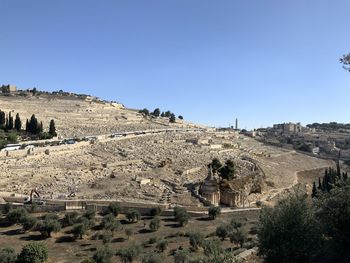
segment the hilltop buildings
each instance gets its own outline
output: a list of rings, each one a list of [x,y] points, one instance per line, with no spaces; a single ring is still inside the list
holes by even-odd
[[[17,87],[15,85],[11,85],[10,84],[6,85],[2,85],[0,88],[1,93],[6,94],[16,93],[17,91]]]
[[[299,123],[301,122],[295,123],[293,123],[289,122],[289,123],[278,124],[274,124],[272,129],[276,132],[292,134],[290,133],[301,133],[306,129]]]

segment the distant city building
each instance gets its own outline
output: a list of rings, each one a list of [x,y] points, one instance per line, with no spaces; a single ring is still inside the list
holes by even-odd
[[[7,85],[2,85],[0,89],[1,93],[8,94],[12,93],[16,93],[17,91],[17,87],[15,85],[11,85],[9,84]]]
[[[238,130],[238,118],[236,118],[235,121],[235,129]]]
[[[300,123],[293,123],[289,122],[289,123],[278,124],[274,124],[273,127],[274,130],[277,131],[287,133],[302,133],[304,128]]]

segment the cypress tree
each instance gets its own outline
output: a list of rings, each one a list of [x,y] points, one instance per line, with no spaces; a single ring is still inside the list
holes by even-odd
[[[324,187],[325,191],[329,192],[331,190],[333,182],[333,179],[334,173],[330,166],[328,170],[328,171],[324,178]]]
[[[26,123],[25,130],[27,132],[29,132],[29,123],[28,119],[26,119]]]
[[[15,123],[15,129],[18,131],[20,131],[22,127],[22,123],[18,113],[16,114]]]
[[[341,176],[340,161],[340,152],[339,150],[339,155],[337,163],[337,171],[336,175],[339,180]]]
[[[326,191],[326,186],[325,177],[323,177],[322,182],[322,191]]]
[[[31,134],[35,134],[39,133],[38,130],[39,130],[38,127],[39,127],[38,125],[38,121],[34,114],[33,114],[30,119],[28,128],[28,132],[33,133]]]
[[[53,136],[57,136],[56,128],[55,127],[55,123],[53,119],[50,121],[49,130],[49,134],[51,134]]]
[[[13,116],[11,116],[11,112],[9,112],[8,125],[8,127],[6,127],[10,130],[14,128],[14,125]]]
[[[6,121],[6,116],[5,112],[4,112],[0,110],[0,126],[1,126],[5,125]]]
[[[317,197],[317,191],[316,184],[317,183],[313,182],[313,185],[311,197],[313,198]]]
[[[41,133],[43,130],[43,124],[41,120],[39,127],[38,126],[38,130],[37,133]]]
[[[322,184],[320,176],[318,179],[319,179],[318,182],[318,189],[321,190],[322,190]]]

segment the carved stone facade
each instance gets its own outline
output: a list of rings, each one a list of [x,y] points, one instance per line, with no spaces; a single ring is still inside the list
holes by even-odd
[[[225,184],[223,183],[220,188],[220,192],[221,196],[220,203],[223,205],[231,207],[245,207],[246,197],[246,193],[243,189],[243,191],[238,191],[229,184]]]
[[[254,165],[252,171],[254,175],[234,179],[229,181],[224,180],[220,181],[218,176],[213,174],[212,170],[210,169],[209,173],[201,185],[199,191],[200,195],[207,201],[216,206],[223,205],[231,207],[244,207],[249,204],[248,198],[250,194],[261,193],[262,189],[262,184],[260,169],[258,165]]]

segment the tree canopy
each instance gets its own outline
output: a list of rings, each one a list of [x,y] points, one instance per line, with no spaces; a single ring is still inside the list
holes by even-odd
[[[350,179],[338,182],[328,191],[323,191],[318,194],[317,198],[308,199],[306,195],[299,192],[294,193],[279,202],[274,208],[264,207],[261,212],[258,234],[259,242],[259,251],[265,258],[266,262],[349,262],[350,258],[350,218]]]
[[[342,56],[344,57],[340,58],[340,62],[343,64],[343,68],[348,71],[350,72],[350,53],[348,54]]]

